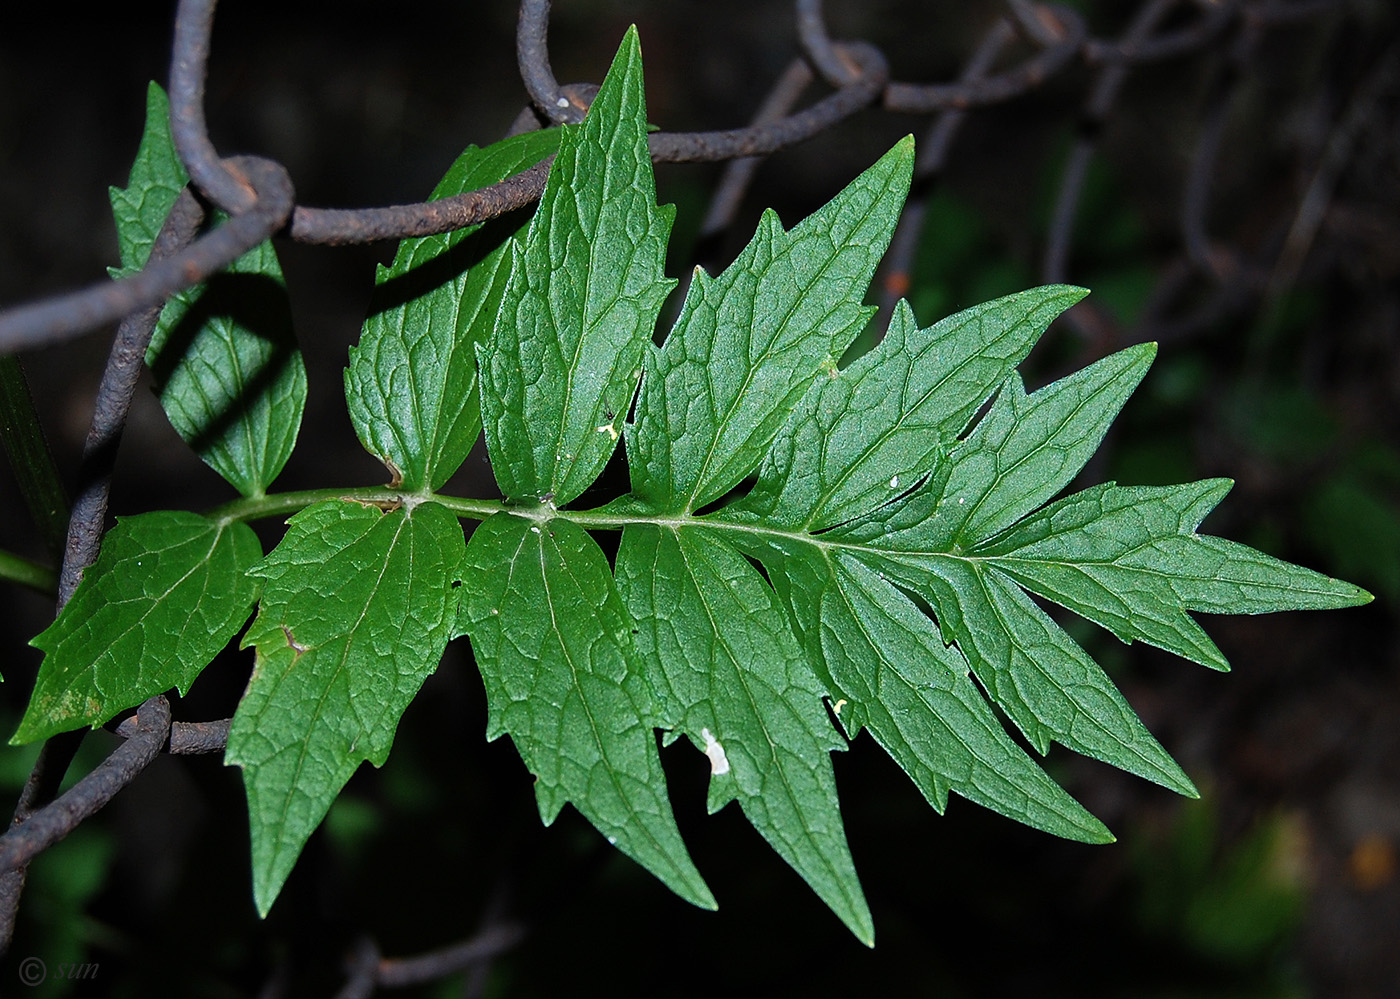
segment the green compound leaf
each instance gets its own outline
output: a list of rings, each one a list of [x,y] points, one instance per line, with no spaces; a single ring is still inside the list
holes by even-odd
[[[249,572],[265,581],[259,611],[241,644],[256,647],[256,666],[231,727],[225,761],[242,767],[251,821],[254,895],[260,915],[268,912],[306,841],[361,761],[384,764],[400,717],[427,676],[436,668],[448,640],[457,604],[456,583],[465,548],[461,527],[445,508],[431,501],[389,512],[347,501],[326,501],[294,515],[283,541]]]
[[[262,496],[286,463],[297,438],[307,393],[305,365],[294,338],[284,278],[270,240],[251,250],[205,284],[190,287],[172,297],[163,310],[146,355],[162,405],[174,428],[199,456],[245,496]],[[169,130],[167,97],[155,83],[149,86],[146,128],[126,190],[112,188],[111,200],[118,230],[123,266],[111,272],[116,277],[142,268],[165,218],[188,178],[178,159]]]
[[[526,224],[508,215],[481,226],[471,226],[444,234],[401,241],[392,264],[378,268],[375,293],[358,347],[352,347],[344,380],[348,409],[363,446],[392,470],[406,491],[437,490],[460,467],[481,431],[475,349],[491,332],[510,271],[511,248],[520,239]],[[559,129],[547,129],[512,137],[485,148],[467,147],[432,193],[433,201],[488,186],[535,164],[558,149]]]
[[[912,139],[905,138],[824,207],[787,233],[774,213],[765,212],[755,236],[733,264],[716,279],[697,269],[677,323],[660,350],[649,350],[635,422],[627,431],[633,493],[661,512],[691,512],[724,495],[757,467],[797,401],[826,365],[828,373],[875,311],[859,304],[892,234],[908,190],[914,156]]]
[[[1102,486],[1056,501],[1095,451],[1156,353],[1153,344],[1135,345],[1028,395],[1016,369],[1052,320],[1086,293],[1069,286],[1042,287],[984,304],[922,330],[901,302],[881,343],[843,370],[836,363],[872,313],[860,304],[904,202],[913,162],[912,141],[903,141],[817,213],[787,232],[770,212],[735,263],[714,279],[698,270],[672,332],[659,349],[649,344],[650,325],[667,286],[659,267],[670,216],[654,206],[635,36],[630,34],[584,127],[565,131],[546,197],[519,250],[492,338],[478,348],[484,421],[493,470],[514,511],[486,520],[471,542],[470,579],[456,626],[471,632],[491,700],[491,736],[509,731],[538,780],[539,807],[549,822],[567,800],[687,899],[709,900],[674,832],[650,729],[685,737],[710,760],[709,809],[737,800],[750,822],[864,943],[874,940],[871,920],[843,831],[830,754],[846,746],[828,711],[851,737],[868,728],[939,811],[953,792],[1024,823],[1075,840],[1105,843],[1112,834],[1052,781],[1002,725],[1008,717],[1041,754],[1055,741],[1190,795],[1195,789],[1098,666],[1033,599],[1058,602],[1126,640],[1142,639],[1219,668],[1224,661],[1189,614],[1362,604],[1365,591],[1194,531],[1225,490],[1221,481],[1155,489]],[[600,474],[628,408],[626,455],[632,492],[594,511],[565,510]],[[622,529],[612,585],[590,529]]]
[[[823,690],[789,628],[782,608],[761,575],[734,549],[699,526],[677,530],[642,524],[625,528],[617,559],[617,586],[638,627],[637,644],[662,699],[665,726],[686,735],[711,761],[708,807],[712,813],[737,798],[748,820],[864,943],[873,946],[874,928],[846,841],[829,753],[846,747],[829,722],[822,700]]]
[[[30,704],[11,743],[25,743],[88,724],[95,727],[173,686],[183,694],[246,620],[257,597],[257,583],[243,574],[262,554],[253,530],[241,523],[222,524],[187,511],[159,511],[121,519],[106,535],[100,555],[56,621],[31,642],[46,653]]]
[[[715,908],[714,900],[687,853],[672,815],[653,730],[658,718],[653,695],[639,668],[631,632],[631,621],[618,596],[605,555],[586,532],[565,520],[536,521],[499,513],[482,523],[472,535],[463,569],[463,605],[473,648],[485,682],[489,702],[488,740],[508,732],[536,779],[535,788],[542,820],[549,825],[569,800],[616,846],[647,868],[678,894],[700,907]]]
[[[657,207],[646,129],[640,52],[635,27],[629,31],[582,125],[564,128],[547,186],[522,248],[516,251],[495,334],[479,351],[486,438],[498,484],[506,497],[566,504],[592,484],[616,448],[621,423],[631,402],[661,303],[676,283],[662,274],[674,207]]]

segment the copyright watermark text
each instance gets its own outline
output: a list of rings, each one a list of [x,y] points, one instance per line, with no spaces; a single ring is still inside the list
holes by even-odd
[[[51,967],[43,960],[37,957],[26,957],[18,963],[18,976],[22,985],[33,987],[39,986],[48,980],[91,980],[97,977],[99,969],[98,963],[63,962],[55,964]]]

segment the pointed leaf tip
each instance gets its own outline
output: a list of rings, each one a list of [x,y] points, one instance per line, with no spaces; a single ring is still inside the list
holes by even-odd
[[[482,431],[476,350],[491,334],[511,269],[512,252],[523,237],[526,226],[510,216],[447,233],[402,240],[390,265],[377,268],[374,296],[357,345],[351,347],[343,381],[348,412],[363,447],[394,472],[395,485],[409,491],[438,490],[461,465]],[[529,167],[558,149],[560,129],[544,129],[512,137],[484,148],[469,146],[455,161],[432,192],[432,201],[488,186]]]

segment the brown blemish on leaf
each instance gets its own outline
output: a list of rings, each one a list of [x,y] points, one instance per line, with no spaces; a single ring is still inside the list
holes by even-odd
[[[403,480],[402,472],[390,458],[384,456],[380,459],[391,474],[391,479],[387,488],[396,489],[402,486]]]
[[[281,626],[287,641],[288,646],[294,650],[297,657],[307,651],[307,648],[296,641],[292,632],[285,624]]]

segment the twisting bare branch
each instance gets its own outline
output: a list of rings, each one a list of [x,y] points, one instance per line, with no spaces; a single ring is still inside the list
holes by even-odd
[[[281,166],[271,161],[252,158],[231,159],[259,193],[254,207],[201,237],[178,255],[150,263],[131,277],[116,281],[105,281],[83,290],[0,313],[0,351],[10,352],[68,339],[109,322],[158,305],[175,292],[205,280],[283,227],[294,203],[290,178]]]
[[[97,812],[154,760],[168,737],[170,718],[169,705],[162,695],[146,701],[139,710],[136,736],[128,740],[67,792],[13,827],[0,838],[0,871],[12,871],[26,864],[36,855],[64,838],[83,821]]]
[[[856,81],[804,110],[773,122],[734,130],[691,133],[656,133],[650,136],[651,157],[658,162],[690,162],[723,160],[771,153],[803,141],[870,105],[884,88],[888,78],[888,65],[879,50],[865,43],[844,43],[838,47],[861,69]]]
[[[62,566],[59,577],[58,608],[61,612],[75,590],[85,570],[95,562],[98,554],[116,455],[147,349],[162,308],[158,303],[125,318],[119,326],[95,401],[94,412],[85,442],[78,489],[69,519]],[[151,250],[148,265],[168,260],[189,244],[204,219],[203,209],[187,187],[175,202]]]
[[[537,110],[550,122],[556,124],[574,124],[582,120],[586,107],[581,107],[564,94],[554,76],[549,60],[547,40],[550,0],[521,0],[517,32],[517,60],[521,78]]]
[[[860,74],[859,67],[852,65],[843,55],[838,45],[829,37],[822,12],[821,0],[796,0],[796,17],[799,39],[804,55],[813,68],[833,87],[840,88],[852,85]]]
[[[1026,93],[1043,83],[1067,66],[1080,50],[1087,36],[1087,27],[1082,17],[1072,9],[1058,5],[1041,8],[1052,13],[1059,30],[1053,34],[1058,39],[1023,63],[996,75],[949,84],[924,84],[892,83],[885,89],[884,106],[887,110],[912,113],[929,113],[949,108],[965,109],[1008,100]]]

